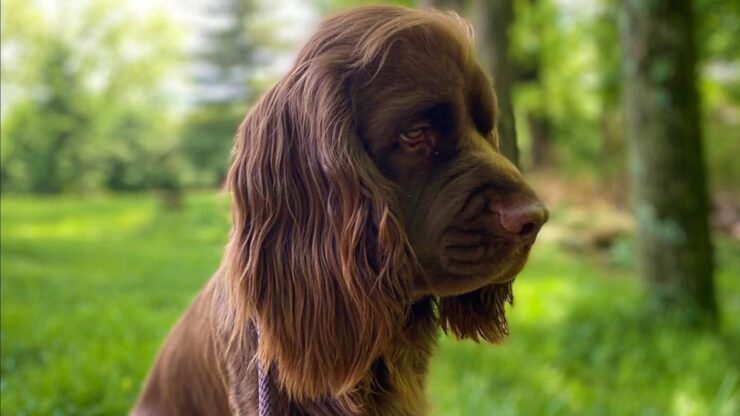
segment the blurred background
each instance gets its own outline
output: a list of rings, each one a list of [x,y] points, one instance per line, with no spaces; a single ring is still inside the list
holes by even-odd
[[[503,151],[518,164],[552,212],[527,265],[515,284],[516,303],[509,313],[512,335],[501,347],[441,338],[427,389],[434,415],[733,415],[740,414],[740,2],[733,0],[628,1],[610,0],[450,0],[395,3],[453,9],[473,20],[482,66],[493,75],[498,90]],[[2,53],[0,183],[2,187],[1,411],[3,415],[115,415],[127,412],[165,334],[220,262],[230,223],[229,196],[221,191],[236,128],[252,103],[289,69],[294,54],[325,14],[365,2],[349,0],[2,0],[0,49]]]

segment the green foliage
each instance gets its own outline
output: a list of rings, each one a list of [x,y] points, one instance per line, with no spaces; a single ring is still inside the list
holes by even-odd
[[[730,0],[698,0],[695,8],[698,18],[698,44],[701,58],[703,62],[701,75],[700,92],[704,109],[703,132],[706,145],[706,154],[709,177],[715,189],[723,189],[737,192],[740,178],[740,166],[737,162],[737,156],[740,152],[740,141],[737,133],[740,129],[740,44],[737,40],[740,36],[740,3]]]
[[[271,6],[260,0],[219,0],[210,3],[204,9],[205,15],[223,22],[215,27],[203,27],[198,30],[203,39],[203,46],[194,53],[193,60],[198,64],[210,69],[200,76],[196,75],[194,83],[204,94],[188,112],[183,122],[178,150],[183,157],[186,165],[181,178],[189,186],[219,186],[223,183],[229,164],[234,135],[250,104],[255,100],[276,81],[275,74],[259,75],[263,66],[289,47],[276,33],[280,22],[269,19],[264,19],[264,15]],[[209,96],[209,92],[221,91],[223,96]]]
[[[223,184],[228,168],[234,135],[246,110],[237,105],[222,104],[216,105],[204,106],[191,113],[183,128],[182,147],[183,152],[187,159],[188,165],[192,168],[186,180],[188,184],[206,186],[218,186]]]
[[[733,103],[727,103],[705,113],[704,118],[705,129],[703,133],[705,138],[707,166],[710,182],[714,188],[736,193],[740,190],[740,163],[738,163],[738,155],[740,155],[740,139],[738,135],[740,128],[740,99]],[[715,88],[722,88],[720,85]]]
[[[222,28],[212,29],[207,33],[210,44],[197,54],[198,58],[215,66],[221,71],[218,77],[222,80],[230,80],[245,76],[245,72],[249,70],[249,66],[254,60],[253,56],[258,46],[259,35],[253,31],[250,31],[247,25],[250,19],[256,12],[257,8],[254,0],[219,0],[211,2],[208,9],[212,14],[216,14],[222,18],[231,20],[231,23]],[[242,74],[235,71],[241,70]]]
[[[622,116],[621,81],[621,55],[619,46],[617,0],[601,0],[590,2],[555,2],[551,0],[517,0],[515,4],[515,22],[512,32],[512,57],[520,73],[520,80],[515,89],[514,103],[516,108],[518,136],[526,155],[530,149],[530,136],[526,122],[528,114],[537,113],[547,116],[553,125],[552,137],[555,147],[555,157],[560,171],[569,174],[593,176],[605,181],[618,180],[625,176],[625,145]],[[740,11],[737,1],[713,0],[696,1],[697,39],[701,53],[701,99],[704,114],[703,127],[712,189],[731,189],[740,177],[735,156],[740,150],[735,131],[740,130],[740,87],[738,41],[740,34]]]
[[[2,415],[105,415],[124,414],[132,404],[149,365],[166,333],[211,273],[216,269],[228,234],[229,210],[226,195],[190,194],[179,211],[164,211],[151,195],[103,196],[82,200],[65,197],[6,197],[2,199],[2,299],[2,382],[0,386]],[[535,247],[530,263],[515,284],[516,302],[510,313],[512,335],[501,347],[442,339],[434,358],[428,392],[434,415],[735,415],[740,409],[740,326],[735,318],[740,314],[740,284],[735,273],[740,267],[740,244],[721,240],[718,246],[718,290],[723,308],[723,326],[718,333],[681,328],[647,313],[639,285],[628,271],[607,258],[568,254],[544,237]],[[554,221],[564,215],[554,212]]]
[[[410,7],[418,6],[422,2],[411,0],[380,0],[376,1],[360,0],[313,0],[319,10],[323,14],[330,13],[334,11],[342,10],[350,7],[368,5],[389,4]]]
[[[0,30],[0,45],[3,50],[0,183],[5,190],[41,192],[86,191],[103,188],[125,190],[160,187],[219,185],[228,165],[228,155],[236,125],[248,108],[279,76],[267,65],[298,44],[282,28],[293,23],[274,14],[274,6],[266,0],[217,0],[199,10],[223,24],[179,29],[168,17],[153,12],[139,17],[122,2],[107,0],[61,2],[54,7],[41,7],[42,0],[3,0]],[[532,153],[529,119],[534,115],[546,120],[554,163],[559,172],[595,177],[607,183],[623,180],[625,163],[622,118],[620,53],[617,32],[617,0],[576,1],[516,0],[510,53],[520,78],[513,90],[518,135],[525,168]],[[737,0],[697,0],[694,6],[701,63],[701,97],[709,173],[713,189],[732,189],[740,176],[734,155],[740,150],[734,132],[740,129],[740,88],[738,38],[740,34],[740,11]],[[174,79],[184,74],[188,62],[211,68],[192,82],[203,92],[232,91],[228,97],[188,97],[193,106],[183,111],[170,89]],[[309,4],[321,15],[345,8],[371,3],[363,0],[314,0]],[[183,31],[188,29],[208,40],[188,57],[182,53]],[[420,6],[421,1],[389,0],[372,3]],[[466,10],[472,10],[473,1],[466,1]]]
[[[518,68],[520,81],[515,90],[514,102],[517,119],[517,132],[526,154],[530,149],[531,139],[526,122],[528,114],[537,114],[548,118],[552,126],[550,141],[554,142],[556,165],[567,173],[599,175],[603,160],[603,140],[600,119],[603,105],[603,98],[600,88],[600,77],[605,65],[600,58],[600,54],[617,49],[617,38],[613,37],[603,45],[598,45],[591,31],[591,23],[601,9],[594,5],[583,10],[572,7],[567,10],[552,0],[520,0],[515,3],[515,22],[511,33],[512,57]]]
[[[696,0],[694,9],[699,18],[698,44],[700,45],[704,59],[717,59],[725,61],[733,61],[737,62],[740,57],[740,45],[737,41],[740,36],[740,3],[734,0]]]
[[[53,15],[35,2],[9,0],[3,2],[2,25],[2,48],[12,51],[3,61],[2,86],[9,105],[2,115],[2,187],[7,190],[44,192],[85,191],[106,187],[114,189],[134,189],[176,181],[176,165],[169,155],[176,139],[176,131],[170,115],[171,103],[162,82],[179,58],[177,33],[169,21],[160,16],[142,19],[132,14],[119,3],[109,0],[96,0],[72,7],[66,7],[58,14]]]

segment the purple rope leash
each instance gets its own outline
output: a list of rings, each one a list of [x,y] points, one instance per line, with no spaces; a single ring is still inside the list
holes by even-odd
[[[261,364],[258,363],[258,410],[259,416],[271,416],[270,393],[270,388],[268,379],[267,375],[263,369]]]
[[[257,360],[258,386],[258,416],[272,416],[270,396],[270,383],[268,377],[268,371],[265,370],[260,360]],[[259,328],[255,322],[255,328],[258,340],[258,346],[260,334]]]

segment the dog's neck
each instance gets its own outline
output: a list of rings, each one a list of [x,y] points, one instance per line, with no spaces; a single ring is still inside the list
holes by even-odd
[[[432,298],[425,298],[411,306],[406,324],[395,341],[373,364],[367,375],[358,385],[356,390],[344,397],[329,399],[317,402],[305,403],[293,403],[294,408],[289,411],[301,414],[352,415],[358,414],[367,415],[411,415],[426,414],[425,383],[428,371],[428,363],[437,338],[438,328],[434,314],[434,307]]]

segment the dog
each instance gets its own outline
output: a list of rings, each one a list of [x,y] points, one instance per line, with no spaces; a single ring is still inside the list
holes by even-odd
[[[512,163],[498,151],[497,112],[491,83],[475,59],[471,26],[455,14],[376,5],[352,9],[327,18],[300,52],[291,70],[252,107],[237,132],[227,185],[232,195],[233,226],[221,265],[171,332],[153,366],[132,415],[257,415],[265,405],[274,415],[421,415],[427,411],[424,388],[428,365],[439,329],[460,338],[500,342],[508,333],[504,305],[512,300],[512,282],[522,267],[548,213]]]

